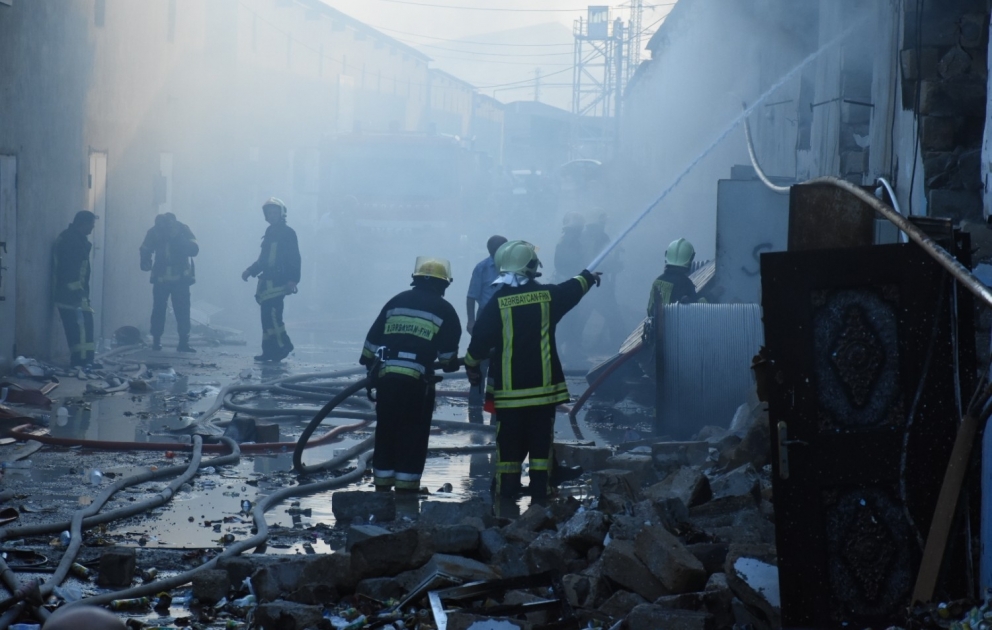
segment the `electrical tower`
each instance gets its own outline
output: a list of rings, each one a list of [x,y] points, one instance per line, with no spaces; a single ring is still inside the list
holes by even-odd
[[[629,31],[629,49],[627,53],[627,66],[626,81],[629,81],[639,65],[641,52],[643,48],[642,43],[642,38],[643,0],[632,0],[631,11],[631,17]]]
[[[589,6],[587,19],[579,18],[573,30],[574,39],[573,97],[572,112],[579,116],[598,116],[606,118],[612,115],[614,82],[619,78],[615,76],[615,43],[610,23],[608,6]]]

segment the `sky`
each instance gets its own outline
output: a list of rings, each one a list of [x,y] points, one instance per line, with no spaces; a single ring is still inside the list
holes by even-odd
[[[479,86],[498,85],[524,81],[528,83],[503,89],[493,88],[479,90],[504,102],[534,99],[536,73],[549,76],[541,81],[540,100],[566,109],[570,108],[572,72],[574,53],[573,25],[578,18],[585,15],[587,3],[580,0],[323,0],[328,4],[402,41],[418,48],[433,58],[432,65]],[[671,9],[671,0],[646,0],[642,21],[642,41],[646,44],[661,18]],[[631,11],[628,3],[612,5],[611,18],[630,19]]]

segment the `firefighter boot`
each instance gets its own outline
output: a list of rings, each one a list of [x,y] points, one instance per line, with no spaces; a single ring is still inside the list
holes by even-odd
[[[177,347],[177,352],[190,353],[196,353],[196,350],[189,345],[188,337],[182,337]]]

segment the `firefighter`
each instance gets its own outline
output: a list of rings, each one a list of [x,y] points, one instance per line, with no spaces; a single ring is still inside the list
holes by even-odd
[[[377,491],[390,491],[394,485],[397,492],[418,492],[426,459],[430,427],[435,398],[435,361],[439,362],[443,372],[453,372],[459,368],[457,354],[461,333],[461,325],[455,309],[442,297],[452,280],[449,261],[437,258],[417,257],[411,288],[395,296],[387,302],[372,325],[366,338],[360,361],[369,370],[377,391],[375,446],[373,458],[374,482]]]
[[[513,504],[521,488],[522,463],[525,457],[530,457],[530,494],[537,505],[546,503],[549,490],[555,410],[558,404],[570,400],[556,345],[556,326],[565,314],[577,305],[593,284],[600,285],[600,275],[584,270],[578,275],[557,285],[543,285],[536,281],[541,263],[532,244],[519,240],[506,243],[497,251],[495,259],[500,275],[495,282],[502,286],[478,317],[464,361],[470,382],[476,385],[481,379],[479,365],[493,347],[493,395],[497,418],[497,462],[493,490],[497,513],[504,512]]]
[[[655,315],[656,305],[665,305],[675,303],[693,303],[699,301],[694,284],[689,278],[689,271],[695,256],[695,250],[691,243],[682,237],[670,243],[665,255],[666,265],[663,273],[652,283],[647,310],[648,317]]]
[[[296,293],[301,274],[301,260],[296,232],[286,224],[287,207],[280,199],[272,197],[262,205],[265,220],[270,224],[263,236],[259,258],[243,272],[242,279],[259,276],[255,298],[260,307],[263,336],[262,343],[262,354],[254,357],[255,362],[278,362],[287,357],[294,348],[286,331],[283,319],[284,296]]]
[[[488,256],[477,264],[473,270],[466,299],[467,321],[466,330],[471,336],[475,324],[478,304],[478,313],[488,303],[498,288],[492,284],[499,274],[493,258],[499,247],[506,243],[508,239],[500,235],[492,235],[487,242]],[[485,383],[489,363],[488,359],[482,362],[481,366],[482,378],[479,386],[471,388],[469,392],[469,403],[470,413],[481,413],[485,391]]]
[[[71,366],[93,366],[95,354],[94,325],[94,311],[89,302],[90,278],[90,254],[92,245],[88,238],[95,226],[96,215],[88,211],[81,211],[76,213],[72,222],[57,238],[53,250],[53,300],[59,311],[70,352]]]
[[[192,260],[198,253],[199,247],[193,234],[187,225],[178,221],[172,212],[156,215],[154,227],[149,229],[139,250],[141,271],[151,271],[150,281],[153,286],[153,302],[151,318],[151,332],[153,339],[153,350],[161,350],[161,338],[165,325],[167,302],[171,299],[179,336],[178,352],[196,353],[189,343],[190,328],[190,286],[195,283],[195,266]]]

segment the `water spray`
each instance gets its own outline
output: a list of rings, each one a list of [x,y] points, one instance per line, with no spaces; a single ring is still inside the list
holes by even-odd
[[[681,181],[692,170],[768,97],[779,89],[804,68],[824,53],[846,39],[866,18],[862,18],[832,40],[808,56],[798,65],[782,77],[730,122],[726,128],[716,137],[714,141],[690,162],[666,188],[599,254],[585,268],[593,272],[612,251]]]

